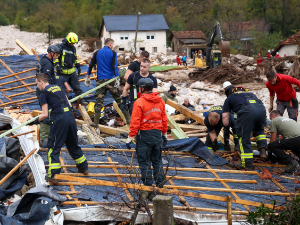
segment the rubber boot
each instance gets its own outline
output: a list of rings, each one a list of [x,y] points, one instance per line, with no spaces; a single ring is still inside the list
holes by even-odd
[[[260,151],[260,158],[264,159],[268,159],[267,150],[265,147],[263,148],[262,148],[258,151]]]
[[[94,120],[94,122],[90,123],[90,127],[91,126],[95,128],[98,128],[100,116],[101,116],[101,113],[95,113]]]

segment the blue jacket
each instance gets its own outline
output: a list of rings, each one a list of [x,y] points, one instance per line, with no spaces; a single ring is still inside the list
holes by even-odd
[[[112,67],[113,51],[108,46],[104,46],[104,48],[99,50],[94,53],[92,58],[89,64],[89,68],[88,69],[87,74],[90,75],[93,67],[97,64],[97,74],[98,80],[103,79],[111,79],[115,77],[116,76],[114,75],[119,76],[118,63],[117,58],[117,54],[116,52],[115,60],[114,71]]]

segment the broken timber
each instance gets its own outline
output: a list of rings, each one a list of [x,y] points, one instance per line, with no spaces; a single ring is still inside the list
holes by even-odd
[[[166,101],[166,105],[167,104],[171,106],[177,110],[178,111],[190,118],[193,119],[198,122],[202,124],[202,125],[206,125],[204,123],[204,118],[202,116],[198,115],[193,111],[178,103],[169,99]]]
[[[167,112],[166,112],[168,120],[168,124],[171,128],[171,134],[174,139],[181,139],[188,138],[188,137],[184,132],[178,125],[171,117]]]
[[[20,40],[16,39],[15,41],[18,46],[29,55],[34,55],[31,50],[26,47]]]
[[[113,101],[113,105],[114,109],[118,112],[119,116],[122,118],[123,122],[127,125],[127,122],[125,117],[121,110],[116,102],[117,101]]]

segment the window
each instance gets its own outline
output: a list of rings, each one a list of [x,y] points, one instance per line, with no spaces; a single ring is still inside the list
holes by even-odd
[[[145,49],[145,47],[140,47],[140,51],[144,51]]]
[[[155,40],[155,34],[147,34],[146,37],[147,40]]]
[[[153,47],[152,51],[153,53],[157,53],[157,47]]]
[[[128,36],[130,35],[126,34],[120,34],[120,40],[125,41],[129,40],[128,39]]]
[[[124,48],[119,48],[119,51],[124,51]]]

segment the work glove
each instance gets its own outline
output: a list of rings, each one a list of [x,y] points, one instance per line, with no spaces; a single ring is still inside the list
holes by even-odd
[[[37,119],[32,122],[26,125],[32,126],[30,125],[36,125],[41,123],[38,121],[38,118],[35,118]]]
[[[85,81],[85,85],[89,87],[89,86],[91,82],[89,77],[86,77]]]
[[[131,150],[129,149],[131,149],[131,144],[133,144],[134,137],[128,137],[126,141],[126,145],[127,149]]]
[[[214,152],[217,152],[215,151],[219,150],[219,145],[218,144],[217,137],[212,143],[212,147]]]
[[[162,135],[163,145],[164,146],[166,146],[168,142],[167,135],[167,133],[166,133]]]
[[[81,68],[80,67],[81,66],[77,67],[78,73],[78,77],[81,73]]]
[[[120,108],[122,112],[127,111],[129,111],[128,107],[126,103],[127,103],[127,97],[123,97],[122,95],[121,105],[120,103]]]

